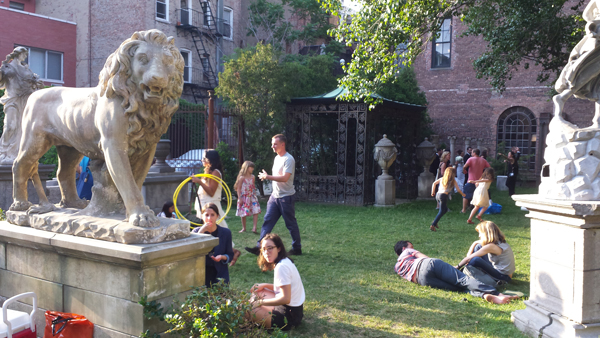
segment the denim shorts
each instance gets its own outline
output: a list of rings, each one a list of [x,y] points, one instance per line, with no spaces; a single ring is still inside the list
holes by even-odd
[[[464,191],[465,195],[464,199],[470,200],[473,198],[473,194],[476,188],[476,185],[472,183],[468,183],[464,185],[463,193]]]

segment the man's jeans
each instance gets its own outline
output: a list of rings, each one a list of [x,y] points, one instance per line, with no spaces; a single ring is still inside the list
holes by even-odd
[[[512,281],[510,276],[503,274],[494,268],[493,264],[489,261],[488,254],[481,257],[473,257],[468,264],[469,265],[479,268],[488,274],[492,277],[497,280],[502,280],[508,282]],[[482,248],[481,244],[477,244],[474,249],[474,252],[476,252]]]
[[[300,234],[295,214],[295,210],[294,206],[295,202],[295,195],[285,197],[279,198],[270,197],[267,204],[267,209],[264,218],[264,222],[261,229],[261,234],[257,246],[260,246],[260,242],[264,236],[270,233],[281,216],[282,215],[286,226],[289,231],[292,238],[292,249],[301,250],[301,243]]]
[[[439,259],[430,259],[423,260],[419,269],[417,277],[417,283],[426,286],[453,291],[464,292],[470,291],[471,295],[482,298],[484,294],[488,294],[499,295],[498,291],[493,287],[482,283],[477,280],[466,275],[449,264]]]

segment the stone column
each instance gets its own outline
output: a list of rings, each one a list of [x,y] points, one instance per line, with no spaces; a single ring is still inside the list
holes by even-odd
[[[448,136],[449,143],[450,147],[450,151],[451,155],[450,156],[451,164],[454,165],[455,163],[455,155],[456,157],[455,150],[455,144],[456,136]]]
[[[473,138],[469,137],[464,137],[465,145],[465,146],[464,150],[466,154],[468,147],[472,146],[471,145],[471,139]]]
[[[531,232],[530,299],[524,302],[527,308],[512,313],[512,320],[517,328],[533,337],[598,337],[600,333],[600,251],[600,201],[573,201],[551,200],[539,195],[513,195],[516,205],[527,208],[530,212],[528,216],[531,220]]]
[[[481,150],[481,144],[483,140],[482,138],[477,138],[476,141],[477,147],[481,152],[482,148]]]
[[[434,146],[436,151],[439,147],[439,143],[440,137],[441,136],[434,134],[430,136],[431,140],[431,142]]]

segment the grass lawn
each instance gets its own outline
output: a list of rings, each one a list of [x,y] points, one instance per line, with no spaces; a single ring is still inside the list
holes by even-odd
[[[467,215],[459,213],[462,201],[458,194],[448,203],[451,211],[442,218],[438,232],[430,232],[429,226],[437,213],[434,201],[416,201],[391,208],[357,207],[303,203],[296,203],[296,213],[302,238],[303,255],[293,257],[303,280],[306,294],[304,323],[290,333],[290,337],[524,337],[510,321],[510,312],[525,308],[522,299],[507,305],[494,305],[470,295],[434,289],[411,283],[399,277],[393,270],[397,257],[392,248],[398,240],[410,240],[416,249],[433,258],[440,258],[454,266],[465,256],[470,244],[479,238],[474,226],[466,223]],[[506,288],[529,294],[530,239],[529,220],[504,191],[492,190],[493,201],[503,206],[502,214],[484,215],[484,219],[494,221],[504,233],[515,254],[516,268],[512,283]],[[237,264],[230,269],[232,287],[246,289],[258,282],[273,282],[273,272],[262,273],[257,267],[256,257],[244,251],[244,246],[254,246],[259,236],[249,232],[240,234],[241,222],[239,217],[231,216],[227,221],[232,232],[235,246],[243,252]],[[291,249],[291,239],[282,218],[273,230],[283,238],[287,249]],[[516,193],[535,193],[535,189],[521,188]],[[266,204],[262,203],[263,214],[259,217],[258,230],[261,226]],[[248,218],[248,231],[252,228],[252,219]]]

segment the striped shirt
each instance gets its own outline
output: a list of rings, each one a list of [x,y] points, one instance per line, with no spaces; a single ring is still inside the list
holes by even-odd
[[[407,248],[403,250],[403,251],[399,257],[397,262],[395,266],[395,272],[402,277],[406,279],[411,282],[413,282],[413,277],[415,274],[418,263],[425,258],[417,258],[416,255],[420,252],[414,249]]]

